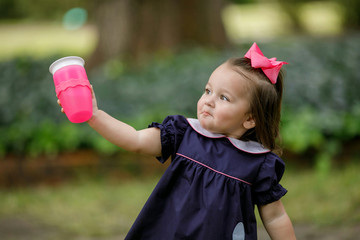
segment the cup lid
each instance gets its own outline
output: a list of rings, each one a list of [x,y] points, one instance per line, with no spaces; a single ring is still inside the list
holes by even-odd
[[[69,57],[64,57],[60,59],[57,60],[50,65],[49,69],[50,73],[54,74],[56,71],[63,67],[71,65],[77,65],[84,66],[85,62],[81,57],[75,56],[67,56]]]

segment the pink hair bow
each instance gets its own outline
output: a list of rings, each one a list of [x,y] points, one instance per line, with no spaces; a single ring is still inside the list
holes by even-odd
[[[268,58],[264,56],[260,49],[257,45],[255,41],[248,51],[245,55],[245,58],[247,58],[251,60],[251,66],[254,68],[261,68],[265,75],[268,77],[272,84],[276,84],[278,75],[283,64],[287,64],[289,63],[282,61],[276,61],[276,58],[272,58],[268,59]]]

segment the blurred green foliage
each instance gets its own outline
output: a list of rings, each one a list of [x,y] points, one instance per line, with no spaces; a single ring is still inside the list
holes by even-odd
[[[286,66],[285,93],[283,103],[282,132],[283,146],[290,151],[301,154],[311,150],[315,152],[314,158],[320,170],[327,171],[331,158],[341,150],[342,143],[360,136],[360,125],[357,121],[360,117],[360,96],[357,91],[360,87],[358,64],[360,60],[360,35],[354,34],[330,39],[289,39],[274,43],[258,42],[266,56],[271,57],[275,56],[290,63]],[[99,107],[107,112],[139,129],[144,128],[153,121],[162,121],[167,114],[183,114],[189,117],[196,117],[196,104],[212,71],[229,57],[239,56],[246,52],[250,44],[245,44],[236,48],[220,52],[207,49],[198,49],[188,50],[176,55],[165,55],[152,58],[146,65],[135,69],[129,67],[123,62],[114,60],[89,73],[89,78],[95,89]],[[48,71],[48,67],[58,56],[45,59],[18,58],[0,63],[0,152],[3,156],[8,153],[37,155],[44,154],[56,154],[62,151],[70,151],[80,148],[92,148],[103,153],[112,154],[120,150],[102,138],[85,124],[71,124],[57,106],[54,87],[51,75]]]

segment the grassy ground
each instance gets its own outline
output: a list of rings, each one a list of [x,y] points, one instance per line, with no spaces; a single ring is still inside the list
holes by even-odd
[[[28,189],[0,190],[1,201],[0,210],[0,222],[16,217],[27,219],[52,227],[69,236],[78,236],[103,238],[113,236],[122,236],[126,233],[157,182],[159,178],[152,178],[130,181],[118,181],[86,179],[63,185],[55,188],[43,187]],[[300,171],[290,170],[285,173],[283,184],[290,191],[283,199],[286,208],[296,226],[308,226],[324,228],[337,228],[355,225],[360,222],[360,211],[358,207],[360,203],[360,194],[358,188],[360,165],[350,165],[343,169],[333,170],[328,176],[320,178],[314,171]]]
[[[89,180],[77,182],[56,188],[42,187],[35,189],[22,189],[0,192],[2,203],[0,211],[0,219],[12,216],[24,216],[60,229],[64,232],[82,236],[106,236],[116,234],[122,234],[126,233],[152,190],[156,182],[155,178],[144,181],[136,181],[116,183],[87,179]]]
[[[359,172],[360,168],[360,164],[351,164],[343,168],[334,170],[327,175],[320,175],[312,170],[300,171],[292,170],[286,173],[283,184],[290,190],[283,201],[292,219],[297,223],[309,223],[321,226],[336,226],[350,224],[355,224],[360,222],[360,210],[358,206],[360,205],[360,192],[357,184],[360,180]]]

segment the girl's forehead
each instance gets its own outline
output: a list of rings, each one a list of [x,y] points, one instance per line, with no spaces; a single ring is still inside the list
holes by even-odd
[[[232,92],[236,92],[242,95],[243,95],[245,91],[248,91],[249,87],[249,83],[250,81],[245,75],[241,74],[237,71],[235,67],[233,67],[229,64],[222,64],[216,69],[214,71],[210,77],[208,82],[207,85]]]
[[[241,85],[246,83],[250,78],[247,74],[243,73],[238,67],[233,66],[228,63],[224,63],[214,70],[209,79],[208,83],[216,82],[220,83],[233,82],[234,84],[238,84],[237,83]]]

